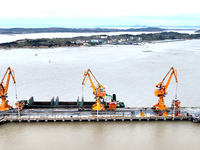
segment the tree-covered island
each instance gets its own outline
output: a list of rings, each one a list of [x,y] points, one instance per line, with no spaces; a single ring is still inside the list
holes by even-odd
[[[140,44],[145,42],[149,42],[162,41],[169,40],[173,41],[178,40],[199,39],[200,39],[200,34],[192,34],[173,32],[163,32],[159,33],[154,33],[135,35],[128,34],[118,35],[111,35],[113,36],[105,35],[81,36],[72,38],[56,38],[48,39],[50,38],[34,39],[27,39],[19,40],[12,42],[5,43],[1,43],[0,46],[1,49],[20,48],[42,48],[63,47],[71,47],[86,46],[105,45],[109,44],[110,45],[135,45]]]

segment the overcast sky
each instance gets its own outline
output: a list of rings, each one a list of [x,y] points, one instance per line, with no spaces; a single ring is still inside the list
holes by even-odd
[[[0,27],[7,26],[27,26],[31,24],[37,26],[40,24],[42,25],[48,26],[46,23],[53,25],[59,24],[65,26],[70,24],[72,26],[77,24],[81,27],[81,23],[86,24],[85,20],[92,24],[94,18],[102,19],[101,24],[105,25],[106,18],[114,20],[109,23],[114,25],[121,24],[120,20],[124,17],[126,18],[124,23],[126,24],[131,23],[128,25],[139,24],[146,24],[159,25],[160,20],[160,25],[164,25],[165,23],[170,24],[170,20],[172,25],[183,25],[181,24],[190,25],[200,25],[200,11],[199,4],[198,0],[182,1],[184,0],[169,0],[165,1],[157,0],[145,0],[141,1],[127,0],[123,0],[119,1],[115,0],[100,0],[96,1],[92,0],[57,0],[53,1],[49,0],[36,0],[32,1],[24,0],[4,0],[0,4],[0,17],[1,21],[0,23]],[[77,21],[81,18],[88,18],[81,21]],[[95,19],[96,24],[101,23],[96,20]],[[154,24],[149,20],[155,21]],[[30,22],[32,18],[33,22]],[[119,17],[120,19],[116,19]]]

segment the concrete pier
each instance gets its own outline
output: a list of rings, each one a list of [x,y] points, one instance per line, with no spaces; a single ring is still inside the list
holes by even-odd
[[[39,108],[41,109],[23,109],[18,115],[18,110],[16,109],[11,110],[2,112],[0,112],[0,123],[11,122],[73,122],[73,121],[77,122],[88,121],[88,122],[93,121],[99,122],[100,121],[106,121],[104,122],[113,121],[166,121],[170,121],[168,120],[174,121],[172,120],[177,121],[187,120],[195,122],[199,122],[200,120],[199,116],[200,112],[200,108],[182,108],[180,112],[179,111],[179,116],[173,116],[173,110],[171,109],[170,108],[167,116],[159,116],[157,112],[155,112],[150,108],[140,108],[134,107],[136,108],[127,108],[117,109],[117,111],[112,111],[108,110],[104,111],[97,111],[99,112],[89,110],[79,111],[76,109],[67,109],[63,108],[51,109],[52,108],[45,109]],[[144,117],[141,117],[141,109],[145,115]]]

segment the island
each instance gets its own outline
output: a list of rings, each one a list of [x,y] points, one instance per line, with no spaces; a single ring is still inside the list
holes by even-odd
[[[145,33],[137,35],[128,34],[114,35],[100,35],[86,36],[82,36],[70,38],[55,38],[49,39],[51,38],[33,39],[24,39],[6,43],[1,43],[0,46],[1,49],[22,48],[42,48],[63,47],[75,47],[86,46],[107,45],[137,45],[148,42],[150,43],[161,42],[165,42],[181,40],[198,39],[200,39],[200,34],[192,34],[173,32],[161,32],[159,33]]]

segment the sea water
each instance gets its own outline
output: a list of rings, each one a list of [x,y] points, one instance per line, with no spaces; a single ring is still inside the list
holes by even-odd
[[[94,96],[88,80],[85,86],[82,86],[83,75],[85,70],[90,69],[101,84],[105,86],[107,94],[116,94],[119,101],[123,101],[126,106],[151,107],[158,102],[158,98],[154,94],[155,85],[161,81],[172,66],[178,71],[178,85],[173,76],[168,88],[168,93],[165,98],[165,104],[169,107],[176,94],[181,103],[181,106],[190,107],[200,107],[199,89],[200,87],[200,40],[187,40],[183,41],[151,44],[122,46],[122,45],[109,46],[59,48],[45,49],[22,49],[0,50],[0,76],[2,78],[8,66],[15,70],[16,88],[11,79],[8,94],[9,103],[13,106],[17,100],[29,99],[32,95],[36,101],[45,100],[49,101],[53,97],[59,96],[60,101],[75,101],[83,96],[86,101],[94,100]],[[11,123],[0,125],[0,149],[153,149],[199,149],[200,145],[198,141],[200,137],[199,130],[199,124],[188,121],[163,121],[161,122],[152,121],[148,122],[89,122],[35,123]]]

